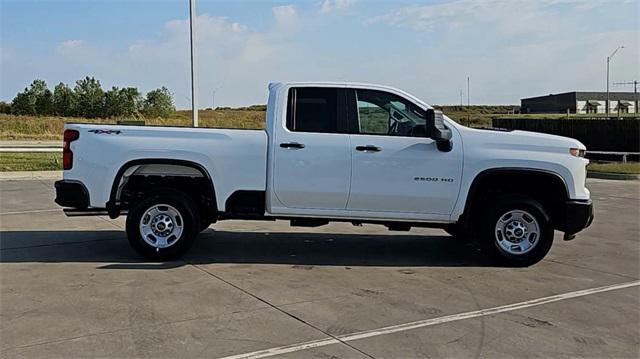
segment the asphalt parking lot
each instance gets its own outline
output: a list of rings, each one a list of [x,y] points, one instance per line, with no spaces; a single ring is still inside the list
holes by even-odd
[[[205,231],[184,261],[168,263],[144,263],[129,247],[122,230],[125,221],[98,217],[66,218],[53,203],[53,180],[1,180],[0,191],[0,357],[30,357],[218,357],[256,355],[297,358],[520,357],[639,357],[640,345],[640,181],[588,180],[597,211],[594,224],[571,242],[563,242],[559,233],[548,257],[534,267],[519,269],[493,267],[473,245],[452,239],[439,230],[418,229],[407,232],[389,232],[382,226],[338,224],[312,229],[290,228],[286,222],[222,222]]]

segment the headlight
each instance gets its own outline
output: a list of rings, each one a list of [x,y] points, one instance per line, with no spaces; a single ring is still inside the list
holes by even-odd
[[[582,149],[574,148],[570,148],[569,151],[570,154],[577,157],[585,157],[586,150]]]

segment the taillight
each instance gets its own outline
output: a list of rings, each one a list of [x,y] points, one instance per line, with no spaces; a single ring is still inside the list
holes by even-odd
[[[73,163],[73,152],[71,151],[70,144],[79,138],[79,132],[76,130],[70,130],[68,129],[64,131],[63,140],[63,170],[71,170]]]

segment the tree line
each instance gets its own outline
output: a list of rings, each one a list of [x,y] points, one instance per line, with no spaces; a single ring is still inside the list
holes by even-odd
[[[38,79],[34,80],[29,87],[18,93],[10,103],[0,101],[0,112],[9,114],[39,116],[52,116],[98,118],[123,117],[146,117],[151,118],[168,116],[175,111],[172,95],[165,86],[148,92],[145,96],[135,87],[126,87],[122,88],[114,87],[107,91],[103,90],[99,80],[89,76],[77,81],[73,88],[62,82],[55,86],[53,92],[48,88],[45,81]]]

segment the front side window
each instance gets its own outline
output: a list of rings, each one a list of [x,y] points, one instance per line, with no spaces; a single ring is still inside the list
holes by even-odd
[[[426,132],[425,121],[425,112],[412,103],[396,95],[381,91],[371,90],[356,90],[356,97],[358,121],[358,133],[363,134],[384,135],[418,137],[424,137]]]
[[[344,116],[340,116],[339,111],[339,100],[340,90],[333,88],[322,88],[302,87],[298,88],[293,88],[289,90],[286,127],[291,131],[298,132],[337,133],[343,132],[344,122]]]

